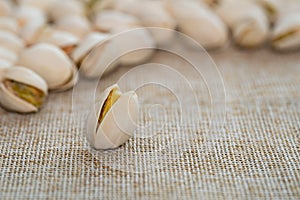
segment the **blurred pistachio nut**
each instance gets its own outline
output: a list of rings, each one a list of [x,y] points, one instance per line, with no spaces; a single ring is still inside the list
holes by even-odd
[[[268,17],[270,22],[273,23],[277,20],[281,4],[280,5],[280,0],[255,0],[264,10]]]
[[[11,17],[0,17],[0,30],[5,31],[11,32],[12,33],[17,34],[19,30],[19,26],[17,20]]]
[[[79,16],[75,15],[73,16],[66,16],[56,21],[55,26],[58,30],[61,30],[66,31],[80,38],[81,38],[87,35],[91,30],[91,25],[88,19],[84,16]]]
[[[166,3],[166,7],[171,14],[177,22],[179,30],[183,33],[189,36],[195,40],[205,48],[214,48],[222,46],[227,42],[228,38],[228,33],[227,28],[218,16],[211,11],[205,6],[199,2],[194,1],[190,1],[174,0],[175,1],[167,0]]]
[[[110,36],[107,34],[95,32],[91,32],[91,33],[87,35],[80,41],[78,45],[75,49],[71,55],[72,58],[74,62],[80,66],[81,63],[87,54],[99,43],[107,39]]]
[[[10,63],[14,64],[16,63],[18,59],[18,55],[16,53],[9,50],[5,48],[0,47],[0,60],[5,60],[9,62]]]
[[[24,48],[24,44],[22,40],[17,36],[13,33],[12,33],[5,31],[0,31],[0,41],[1,47],[13,52],[17,54]]]
[[[39,42],[43,42],[52,44],[62,49],[67,55],[71,55],[71,54],[76,47],[79,42],[79,38],[68,32],[54,29],[52,28],[46,28],[39,37],[38,40]]]
[[[103,32],[111,32],[115,29],[121,27],[125,27],[132,28],[137,27],[141,25],[139,20],[135,17],[131,15],[115,10],[103,10],[103,11],[96,14],[94,20],[94,25],[95,29],[100,31]]]
[[[173,18],[167,11],[162,1],[138,0],[140,1],[133,1],[132,5],[130,7],[128,6],[119,6],[120,8],[119,9],[136,17],[140,20],[142,25],[145,27],[155,27],[165,29],[176,30],[174,29],[178,26],[176,22]],[[152,33],[152,34],[156,43],[160,43],[159,44],[167,42],[173,36],[172,31],[167,32],[167,31],[162,32],[164,31],[158,32],[160,31],[156,31]]]
[[[46,13],[41,10],[37,8],[29,6],[23,5],[24,6],[19,6],[14,9],[12,14],[16,20],[17,20],[19,25],[21,28],[25,26],[29,23],[40,24],[44,24],[47,22]]]
[[[242,47],[254,47],[259,46],[266,42],[268,38],[269,34],[269,23],[267,17],[262,8],[253,2],[249,1],[228,1],[228,0],[221,3],[216,9],[216,11],[218,14],[229,27],[233,33],[234,42],[238,45]]]
[[[272,47],[277,50],[282,51],[291,50],[295,50],[300,48],[300,17],[298,13],[291,13],[291,14],[283,16],[279,20],[276,24],[274,30],[272,34]]]
[[[11,67],[6,70],[1,81],[0,86],[0,103],[5,109],[16,112],[25,113],[36,112],[40,109],[44,102],[47,96],[47,84],[40,76],[29,69],[22,67]]]
[[[111,40],[111,51],[116,51],[116,50],[113,49],[118,49],[117,51],[118,53],[120,57],[121,55],[119,62],[123,65],[134,65],[142,63],[146,61],[151,58],[155,50],[156,44],[153,37],[149,31],[147,30],[149,29],[141,28],[135,28],[137,29],[132,29],[127,31],[121,32],[123,31],[122,29],[118,30],[115,30],[117,34],[120,30],[120,36],[114,37]]]
[[[19,60],[19,64],[34,71],[42,77],[44,78],[48,85],[49,89],[54,90],[59,90],[71,88],[75,83],[78,75],[74,76],[74,69],[76,72],[76,68],[73,63],[69,58],[62,50],[55,46],[51,44],[43,43],[38,43],[24,50],[21,54]]]
[[[249,48],[258,46],[262,44],[267,41],[268,35],[268,26],[260,21],[253,20],[249,19],[250,20],[245,20],[239,23],[234,26],[232,31],[233,33],[233,37],[237,45],[241,46],[242,47],[249,47]]]
[[[87,123],[87,139],[90,143],[93,148],[98,149],[114,149],[125,143],[133,134],[136,128],[137,121],[139,113],[139,108],[137,95],[134,91],[130,91],[122,94],[118,85],[113,85],[105,90],[100,97],[95,107],[93,107],[89,115]]]
[[[68,1],[62,0],[57,0],[53,3],[52,3],[49,9],[49,14],[51,18],[55,21],[57,21],[67,16],[84,16],[85,14],[85,9],[84,5],[82,1],[72,0],[66,0]]]
[[[40,20],[36,21],[33,21],[29,23],[25,23],[27,24],[21,29],[20,36],[24,41],[27,45],[31,45],[37,42],[37,41],[39,37],[42,33],[44,29],[45,29],[47,25],[42,21],[38,21]]]

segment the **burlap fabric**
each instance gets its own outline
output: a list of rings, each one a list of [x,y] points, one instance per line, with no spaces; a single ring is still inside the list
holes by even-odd
[[[72,107],[72,91],[50,95],[47,103],[40,113],[29,115],[19,115],[0,110],[0,199],[36,198],[55,199],[224,199],[300,199],[300,163],[299,159],[300,125],[300,53],[276,54],[266,49],[251,51],[244,51],[231,49],[211,53],[219,68],[223,78],[226,90],[226,122],[224,131],[207,132],[205,126],[210,107],[206,85],[200,80],[194,80],[191,72],[190,80],[200,98],[200,113],[191,112],[183,117],[184,125],[178,126],[173,122],[166,120],[157,108],[153,110],[151,118],[147,117],[148,103],[164,103],[167,117],[172,117],[178,114],[178,105],[175,98],[167,90],[154,86],[149,86],[139,91],[140,100],[143,104],[140,123],[144,125],[152,119],[156,122],[147,129],[141,129],[136,132],[144,136],[156,126],[162,126],[153,137],[136,137],[115,151],[97,153],[91,151],[84,139],[85,109],[86,89],[90,83],[85,80],[78,93],[83,99],[77,99],[76,107]],[[113,83],[127,68],[119,70],[113,75],[102,80],[100,84],[102,88]],[[160,60],[168,59],[167,56],[158,55],[153,59]],[[132,79],[127,85],[134,85],[136,80]],[[181,85],[177,85],[179,93]]]

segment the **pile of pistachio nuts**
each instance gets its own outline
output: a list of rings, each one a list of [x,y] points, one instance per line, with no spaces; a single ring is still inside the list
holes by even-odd
[[[91,54],[98,44],[121,32],[142,27],[156,27],[179,31],[192,38],[208,50],[224,47],[231,41],[237,46],[245,48],[253,48],[263,46],[270,46],[273,50],[284,51],[300,49],[300,2],[296,0],[0,0],[0,104],[4,109],[20,113],[37,112],[43,105],[47,99],[48,91],[64,91],[73,87],[78,82],[78,69],[87,78],[97,78],[101,74],[107,74],[111,72],[117,67],[124,65],[135,65],[143,62],[153,55],[154,50],[132,52],[121,58],[106,69],[99,69],[103,57],[103,63],[126,44],[142,47],[146,46],[155,48],[157,44],[171,40],[172,34],[153,35],[146,29],[141,29],[123,41],[116,41],[108,43],[95,54]]]

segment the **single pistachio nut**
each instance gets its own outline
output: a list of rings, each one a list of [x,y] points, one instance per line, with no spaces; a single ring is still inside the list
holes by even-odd
[[[134,0],[136,1],[128,1],[129,3],[125,6],[123,6],[123,3],[118,3],[116,7],[116,9],[118,9],[124,12],[134,16],[138,19],[139,19],[143,27],[155,27],[165,29],[176,30],[174,29],[178,26],[176,22],[173,18],[167,11],[163,2],[161,1],[140,0],[138,1]],[[168,42],[171,37],[172,39],[173,33],[174,32],[170,31],[151,31],[152,35],[157,44],[162,44]]]
[[[280,0],[255,0],[264,10],[268,17],[270,22],[273,23],[277,20],[279,12],[281,5],[281,4]]]
[[[135,17],[131,15],[115,10],[103,10],[103,11],[96,14],[94,20],[94,26],[96,30],[103,32],[113,32],[113,30],[119,27],[127,27],[132,28],[136,27],[141,26],[140,21]]]
[[[293,13],[287,14],[281,17],[276,24],[272,34],[272,46],[275,50],[284,51],[291,50],[295,50],[300,48],[300,18],[299,14],[295,12],[296,13]]]
[[[24,42],[17,36],[13,33],[12,33],[5,31],[1,31],[0,29],[0,41],[1,47],[13,52],[17,54],[21,53],[20,52],[24,47]]]
[[[18,62],[20,66],[21,65],[34,71],[38,74],[43,78],[44,78],[47,83],[50,90],[59,90],[59,91],[71,88],[77,80],[77,70],[74,64],[69,58],[62,50],[55,46],[51,44],[45,43],[38,43],[24,50],[21,54]]]
[[[29,6],[24,5],[22,6],[17,6],[13,11],[12,16],[17,20],[19,25],[21,28],[25,26],[29,23],[38,24],[46,24],[47,20],[46,13],[41,10],[37,8]]]
[[[9,62],[10,63],[14,64],[16,63],[18,59],[18,55],[16,53],[9,50],[5,48],[0,47],[0,60],[5,60]]]
[[[118,85],[113,85],[105,90],[100,97],[95,107],[92,108],[90,113],[88,117],[87,126],[87,139],[93,148],[98,149],[106,150],[107,149],[114,149],[118,147],[128,141],[133,134],[136,128],[137,120],[139,115],[139,111],[138,98],[135,92],[131,91],[124,93],[122,93]]]
[[[37,74],[31,70],[26,68],[16,66],[18,67],[13,67],[6,69],[0,84],[0,103],[5,109],[16,112],[24,113],[37,112],[41,107],[44,103],[47,96],[47,90],[48,90],[46,82]]]
[[[250,48],[259,46],[265,43],[269,35],[269,23],[267,17],[262,8],[253,2],[249,1],[233,1],[235,0],[228,1],[228,0],[221,3],[216,9],[216,11],[218,14],[228,26],[231,30],[233,34],[234,41],[238,46]]]
[[[75,0],[69,0],[65,1],[57,0],[53,3],[52,3],[49,9],[49,13],[50,17],[51,18],[55,21],[57,21],[67,16],[84,16],[85,14],[85,8],[83,2]]]
[[[167,9],[177,22],[179,30],[183,33],[189,36],[195,40],[205,48],[216,48],[224,45],[228,40],[228,32],[227,28],[220,18],[215,14],[206,6],[196,1],[168,0],[170,1],[166,1],[166,7]]]
[[[40,35],[38,39],[38,42],[43,42],[52,44],[62,49],[67,55],[71,55],[71,54],[76,47],[79,42],[79,38],[70,33],[65,31],[57,30],[53,28],[47,27]]]
[[[97,32],[92,32],[87,35],[80,41],[78,45],[72,53],[71,56],[74,62],[80,66],[81,63],[87,54],[99,43],[107,39],[107,38],[111,35]]]
[[[120,64],[125,65],[134,65],[142,63],[151,58],[154,52],[154,50],[156,46],[156,44],[153,37],[150,32],[146,29],[142,28],[137,28],[135,29],[130,29],[129,31],[125,29],[125,31],[123,34],[122,32],[124,29],[115,29],[115,33],[121,32],[119,37],[118,36],[112,39],[111,46],[111,51],[115,50],[113,49],[118,49],[117,52],[121,52],[118,54],[121,56],[125,51],[126,53],[126,55],[123,55],[120,59]],[[128,49],[133,49],[135,50],[131,52],[126,52]]]
[[[39,21],[33,21],[29,23],[28,23],[21,29],[20,36],[28,46],[32,45],[32,44],[36,43],[39,37],[47,26],[43,21]]]
[[[16,34],[18,33],[19,29],[18,23],[16,19],[11,17],[7,17],[3,16],[4,17],[0,17],[0,30],[6,31]]]
[[[11,5],[10,1],[4,0],[0,0],[0,16],[6,16],[10,14],[12,9],[12,5]]]
[[[80,16],[74,15],[72,16],[66,16],[56,21],[55,26],[58,30],[61,30],[66,31],[71,33],[79,38],[81,38],[85,36],[89,33],[91,32],[91,26],[90,21],[84,16]]]

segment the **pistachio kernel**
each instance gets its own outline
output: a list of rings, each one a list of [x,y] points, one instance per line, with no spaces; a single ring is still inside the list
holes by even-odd
[[[13,80],[4,80],[3,84],[4,84],[5,87],[15,95],[20,98],[33,105],[38,108],[40,108],[45,100],[45,93],[40,90],[36,88],[29,85],[24,84]]]
[[[99,126],[110,109],[113,105],[119,98],[121,95],[121,94],[120,90],[116,87],[114,88],[113,88],[110,92],[108,96],[104,102],[104,103],[101,109],[100,116],[98,120],[98,126]]]

